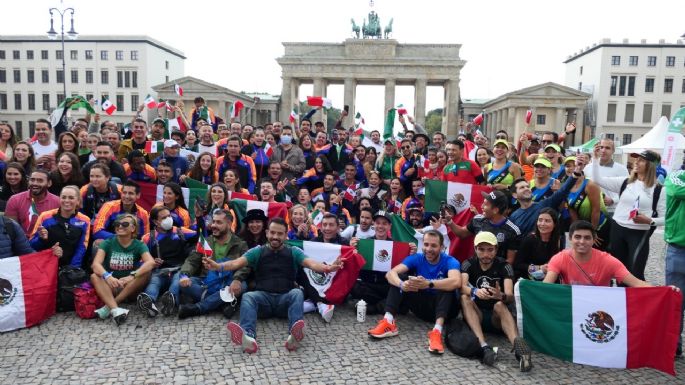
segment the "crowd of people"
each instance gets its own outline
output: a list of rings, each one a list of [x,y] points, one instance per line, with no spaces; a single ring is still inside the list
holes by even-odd
[[[9,123],[0,123],[0,210],[0,259],[52,248],[61,268],[71,266],[89,271],[91,284],[105,305],[96,310],[97,317],[123,323],[130,311],[122,306],[132,299],[149,317],[178,315],[179,320],[220,310],[229,319],[239,310],[239,321],[227,324],[233,341],[249,353],[257,352],[256,318],[274,316],[289,318],[286,349],[295,350],[304,336],[303,312],[318,312],[326,323],[332,321],[335,307],[312,289],[302,268],[325,274],[344,268],[345,259],[322,265],[286,240],[322,242],[356,247],[361,239],[392,240],[393,214],[398,216],[417,231],[416,242],[410,244],[410,255],[386,274],[362,269],[349,297],[367,302],[369,313],[383,316],[367,334],[376,340],[398,335],[396,316],[410,312],[434,325],[428,334],[429,352],[443,354],[443,325],[460,314],[481,343],[481,360],[493,366],[497,352],[487,343],[484,332],[502,332],[510,340],[522,372],[532,369],[531,350],[518,332],[513,287],[518,278],[577,285],[648,286],[643,275],[649,254],[649,241],[656,227],[665,226],[667,283],[685,290],[685,236],[677,230],[685,219],[685,170],[660,177],[660,155],[649,150],[631,155],[630,166],[614,161],[614,141],[602,138],[591,153],[569,152],[558,133],[526,134],[514,139],[504,130],[496,132],[493,143],[472,123],[462,125],[458,138],[447,138],[441,131],[431,135],[409,116],[400,115],[401,136],[382,139],[379,130],[359,135],[344,112],[333,129],[310,119],[315,109],[291,126],[278,121],[261,126],[221,120],[198,96],[188,113],[180,102],[173,108],[183,123],[180,130],[168,131],[166,119],[155,119],[150,125],[140,114],[123,128],[98,116],[80,117],[56,136],[50,120],[38,119],[33,139],[19,140]],[[426,180],[486,185],[482,207],[471,207],[475,215],[465,227],[454,222],[457,208],[448,201],[439,212],[427,212],[424,205]],[[262,210],[250,210],[239,220],[231,204],[231,194],[243,194],[264,202],[284,202],[289,209],[285,218],[268,218]],[[210,186],[204,203],[188,210],[181,190],[191,178]],[[163,185],[161,199],[149,212],[140,205],[142,182]],[[474,246],[467,258],[455,259],[457,240],[474,237]],[[569,134],[576,128],[571,122],[564,130]],[[673,353],[682,354],[681,341]]]

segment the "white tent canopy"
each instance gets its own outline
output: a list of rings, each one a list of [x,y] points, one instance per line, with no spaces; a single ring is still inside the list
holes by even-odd
[[[664,149],[665,144],[665,140],[668,130],[669,120],[664,116],[662,116],[657,124],[644,135],[640,138],[629,144],[618,147],[622,151],[625,157],[627,154],[649,150],[655,151],[661,155]],[[676,168],[682,164],[683,154],[682,150],[685,149],[685,137],[681,134],[676,135],[676,146],[677,152],[673,166]]]

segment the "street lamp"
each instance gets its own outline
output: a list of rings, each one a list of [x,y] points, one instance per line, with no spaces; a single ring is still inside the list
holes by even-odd
[[[71,20],[71,27],[66,36],[71,40],[77,39],[78,33],[74,29],[74,8],[69,7],[61,10],[53,7],[49,9],[51,18],[50,21],[50,29],[47,33],[48,38],[51,40],[57,40],[58,35],[54,28],[53,12],[57,13],[60,17],[61,25],[61,33],[60,33],[62,49],[61,48],[62,56],[63,84],[63,93],[65,100],[67,96],[66,87],[66,81],[65,48],[65,42],[64,21],[64,17],[67,12],[70,12]]]

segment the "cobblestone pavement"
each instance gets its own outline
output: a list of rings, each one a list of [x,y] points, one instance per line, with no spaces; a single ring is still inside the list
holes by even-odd
[[[360,384],[583,384],[590,383],[613,384],[672,384],[685,382],[685,359],[678,360],[675,367],[680,376],[674,378],[652,369],[626,370],[603,369],[573,364],[539,354],[533,355],[534,369],[528,373],[520,373],[505,337],[489,336],[491,344],[501,347],[496,367],[485,367],[475,360],[464,359],[447,352],[441,357],[428,354],[426,333],[432,325],[417,320],[411,316],[398,316],[400,336],[382,341],[370,341],[365,333],[379,317],[370,315],[365,323],[357,323],[352,307],[348,305],[336,310],[332,323],[326,325],[317,314],[306,314],[307,330],[303,346],[296,352],[287,352],[283,346],[287,332],[286,320],[258,321],[258,339],[261,351],[254,355],[244,354],[230,342],[223,317],[217,314],[180,321],[174,318],[149,319],[136,309],[132,311],[126,323],[118,328],[112,321],[80,320],[73,314],[59,314],[38,327],[0,334],[0,384],[104,384],[119,383],[142,384]],[[658,232],[653,238],[647,277],[652,283],[663,284],[664,244]]]

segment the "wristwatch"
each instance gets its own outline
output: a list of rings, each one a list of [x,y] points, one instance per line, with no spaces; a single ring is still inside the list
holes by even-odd
[[[430,280],[428,286],[431,290],[432,289],[434,288],[434,284],[433,280]]]
[[[131,272],[130,275],[135,278],[137,273],[137,270],[135,270]]]

